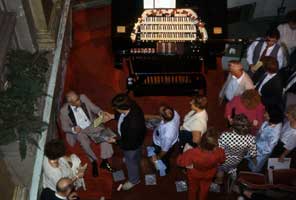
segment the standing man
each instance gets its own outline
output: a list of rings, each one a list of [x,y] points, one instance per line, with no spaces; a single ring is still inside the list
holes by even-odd
[[[230,60],[232,61],[229,61],[229,74],[226,81],[223,86],[219,94],[220,104],[221,104],[223,100],[230,101],[231,101],[234,96],[238,96],[242,94],[245,90],[251,89],[255,89],[252,81],[248,74],[244,72],[242,64],[238,61],[234,60]]]
[[[112,100],[112,106],[115,110],[115,114],[104,113],[104,117],[110,120],[115,118],[118,122],[118,134],[120,135],[120,139],[117,142],[123,151],[123,152],[128,173],[128,180],[123,185],[122,190],[129,190],[131,189],[140,182],[140,172],[141,150],[144,139],[146,132],[146,128],[145,123],[144,114],[140,107],[125,94],[122,93],[115,96]]]
[[[64,104],[60,111],[60,118],[63,130],[66,134],[66,138],[68,143],[72,146],[74,146],[77,139],[92,163],[92,172],[94,177],[98,176],[97,157],[93,151],[90,146],[90,141],[89,136],[96,136],[100,137],[100,133],[104,128],[101,126],[95,128],[93,124],[95,116],[99,115],[102,111],[99,107],[92,103],[84,94],[78,95],[73,91],[69,91],[66,96],[67,103]],[[113,142],[114,138],[109,138],[108,141],[100,143],[101,157],[102,161],[100,167],[112,171],[112,169],[107,159],[112,158],[113,152],[112,145],[107,142]]]
[[[290,63],[292,58],[293,59],[295,63],[296,50],[295,52],[296,46],[296,10],[291,10],[293,11],[288,12],[286,16],[287,22],[288,23],[280,24],[277,28],[280,33],[280,37],[279,41],[286,51],[287,57],[291,56],[293,53],[294,57],[289,59]]]
[[[252,74],[254,74],[260,66],[259,62],[263,57],[268,56],[274,57],[277,61],[280,69],[284,66],[286,62],[283,49],[278,42],[280,38],[280,34],[278,30],[276,29],[272,29],[267,32],[265,38],[261,40],[257,40],[252,43],[249,47],[247,51],[247,61],[249,65],[251,75]]]

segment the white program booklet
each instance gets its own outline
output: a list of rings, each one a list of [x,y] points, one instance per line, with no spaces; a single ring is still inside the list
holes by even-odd
[[[268,163],[268,169],[271,168],[275,170],[278,169],[288,169],[290,168],[291,158],[286,158],[285,157],[284,162],[280,162],[279,163],[278,158],[269,158]]]

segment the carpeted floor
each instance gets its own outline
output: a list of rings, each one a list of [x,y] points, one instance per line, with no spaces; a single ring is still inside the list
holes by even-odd
[[[127,74],[127,70],[118,70],[113,67],[113,62],[111,48],[111,7],[82,10],[73,12],[73,47],[71,51],[65,82],[65,91],[72,89],[80,93],[86,94],[92,101],[103,109],[112,112],[111,108],[110,101],[115,94],[125,90],[125,82]],[[186,192],[177,193],[175,187],[175,180],[185,180],[185,175],[173,164],[173,168],[169,176],[163,177],[157,179],[157,186],[144,186],[144,179],[136,188],[131,191],[125,192],[117,192],[116,189],[119,183],[113,183],[111,174],[101,169],[98,179],[91,176],[91,170],[87,171],[86,178],[87,191],[80,191],[79,194],[82,200],[95,200],[102,196],[108,199],[133,200],[143,200],[147,199],[161,200],[168,199],[173,200],[182,199],[186,199]],[[208,107],[209,119],[209,126],[213,126],[220,130],[224,129],[225,123],[223,116],[223,107],[217,105],[218,92],[223,82],[223,73],[220,69],[208,72],[206,76],[208,83],[208,95],[209,103]],[[189,102],[191,97],[168,97],[164,96],[156,97],[148,96],[150,97],[133,97],[143,109],[145,113],[156,113],[160,104],[167,103],[176,109],[182,117],[190,108]],[[115,154],[112,161],[113,166],[118,169],[125,169],[123,164],[120,150],[115,146]],[[74,152],[79,155],[84,162],[88,162],[87,158],[78,144],[74,148],[70,148],[68,152]],[[153,170],[150,168],[145,159],[143,159],[143,170],[142,174],[153,173]],[[210,199],[232,199],[223,194],[210,194]],[[147,137],[145,143],[151,144],[151,132]],[[111,122],[106,126],[116,127],[115,122]],[[93,146],[96,150],[98,156],[99,154],[99,149],[94,143]],[[175,152],[172,162],[173,163],[177,154]]]

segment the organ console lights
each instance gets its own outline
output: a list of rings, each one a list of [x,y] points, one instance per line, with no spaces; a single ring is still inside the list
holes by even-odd
[[[142,42],[149,42],[153,41],[166,42],[187,42],[199,41],[204,42],[208,39],[208,35],[203,22],[202,22],[194,11],[190,9],[148,9],[144,10],[141,16],[135,24],[132,32],[130,37],[133,42],[139,39]]]

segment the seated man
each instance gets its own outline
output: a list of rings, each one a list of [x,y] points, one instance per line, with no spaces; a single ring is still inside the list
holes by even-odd
[[[66,134],[66,138],[68,142],[71,146],[74,146],[77,139],[92,163],[94,177],[98,176],[97,162],[97,158],[90,146],[90,142],[89,135],[100,135],[100,132],[104,129],[102,126],[94,127],[93,123],[96,115],[103,112],[99,107],[95,105],[84,95],[78,95],[73,91],[69,91],[66,95],[67,103],[64,104],[60,111],[60,118],[63,130]],[[101,168],[104,168],[110,171],[113,171],[107,159],[113,155],[113,151],[111,143],[115,141],[112,137],[106,142],[100,143],[101,159],[102,159]]]
[[[159,110],[159,116],[155,116],[155,117],[160,119],[161,120],[159,125],[154,129],[153,136],[153,145],[155,154],[156,155],[152,156],[152,161],[154,162],[161,159],[166,166],[167,171],[169,170],[170,164],[169,160],[172,152],[172,148],[175,143],[177,142],[178,138],[180,122],[180,117],[178,113],[173,109],[167,106],[161,106]]]
[[[72,200],[78,200],[80,199],[76,192],[73,192],[73,188],[74,188],[72,180],[69,178],[62,178],[60,179],[59,179],[56,185],[56,192],[52,191],[53,190],[47,189],[43,190],[41,194],[40,200],[61,200],[65,199]]]

